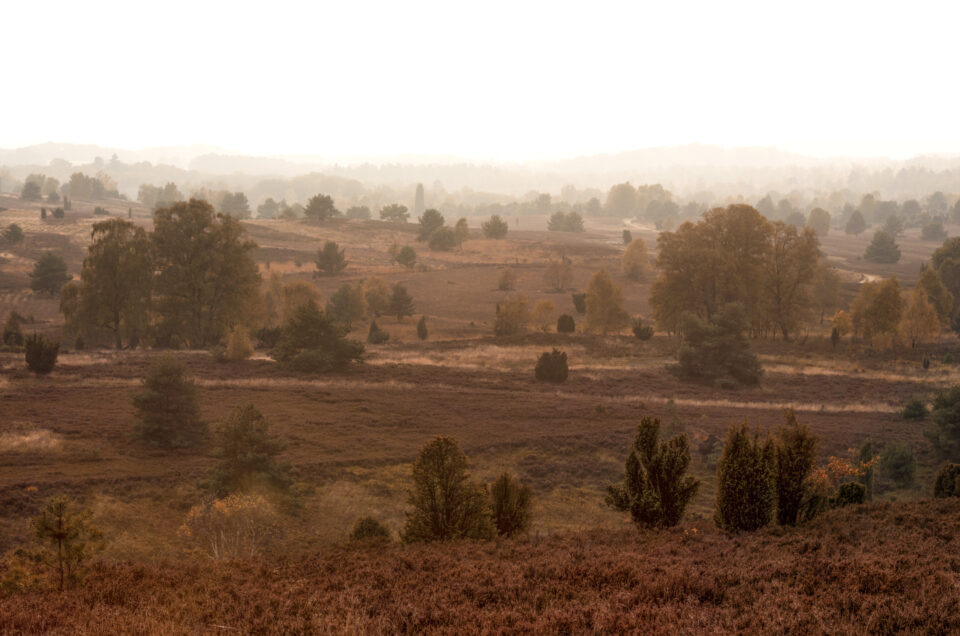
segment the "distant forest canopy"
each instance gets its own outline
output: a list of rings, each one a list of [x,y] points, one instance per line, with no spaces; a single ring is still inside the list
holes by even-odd
[[[167,201],[174,191],[179,198],[201,197],[227,212],[244,209],[231,198],[243,193],[253,217],[265,202],[269,210],[282,201],[297,210],[318,192],[331,196],[340,211],[363,205],[375,212],[397,202],[413,209],[417,184],[424,183],[424,205],[450,214],[469,215],[548,213],[573,210],[587,216],[603,215],[648,220],[668,229],[678,221],[695,218],[707,209],[737,203],[753,204],[769,219],[787,220],[820,207],[829,212],[836,227],[845,224],[853,210],[860,209],[869,225],[896,215],[917,226],[936,216],[960,222],[960,158],[921,157],[905,161],[814,159],[770,149],[725,149],[707,146],[687,146],[519,165],[490,165],[463,163],[413,163],[322,165],[315,161],[233,156],[208,153],[193,157],[182,166],[134,160],[147,155],[163,159],[163,151],[119,152],[107,159],[98,156],[88,163],[52,157],[53,152],[76,159],[94,153],[99,147],[49,144],[17,150],[0,150],[0,192],[20,195],[28,181],[38,181],[44,198],[51,193],[83,199],[125,198],[138,201],[151,208]],[[177,160],[176,148],[168,151]]]

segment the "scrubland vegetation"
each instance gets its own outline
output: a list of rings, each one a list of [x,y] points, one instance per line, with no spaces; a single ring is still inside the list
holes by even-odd
[[[130,202],[106,172],[93,178],[77,171],[66,183],[34,173],[2,200],[0,406],[0,632],[90,632],[107,620],[115,631],[398,632],[540,631],[555,632],[948,632],[958,630],[955,545],[960,508],[960,238],[948,238],[960,220],[960,200],[943,192],[901,201],[844,192],[743,201],[682,198],[659,186],[614,185],[605,193],[569,191],[494,204],[455,205],[422,185],[394,200],[313,191],[289,203],[274,192],[198,189],[186,198],[177,183],[143,184]],[[61,201],[60,216],[41,211],[41,203]]]

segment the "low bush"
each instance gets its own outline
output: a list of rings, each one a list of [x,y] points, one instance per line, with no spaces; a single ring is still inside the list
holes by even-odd
[[[927,409],[923,401],[917,398],[913,398],[906,402],[901,413],[903,418],[909,420],[923,420],[927,415]]]
[[[371,322],[367,338],[367,342],[371,344],[381,344],[386,342],[390,339],[390,334],[380,328],[379,328],[375,320]]]
[[[882,450],[880,457],[880,463],[883,473],[899,487],[904,488],[912,486],[914,481],[917,464],[915,456],[911,448],[904,444],[889,444]]]
[[[50,373],[56,365],[60,344],[51,341],[42,335],[35,333],[26,338],[24,343],[25,349],[25,360],[29,370],[38,375],[45,375]]]
[[[843,507],[848,505],[865,503],[866,499],[866,489],[864,485],[858,482],[848,482],[840,485],[837,490],[837,493],[832,503],[835,508]]]
[[[391,538],[391,533],[388,527],[384,523],[373,517],[367,516],[357,520],[350,534],[350,540],[355,541],[389,541]]]
[[[960,464],[950,463],[943,466],[937,474],[934,489],[934,497],[938,498],[953,497],[960,497]]]
[[[535,376],[537,380],[553,382],[564,382],[568,376],[567,354],[554,348],[552,352],[544,352],[538,359],[535,369]]]
[[[563,314],[558,318],[557,325],[557,333],[574,333],[576,329],[576,326],[574,318],[568,314]]]
[[[651,339],[654,334],[654,328],[649,325],[644,325],[642,319],[638,317],[634,319],[631,324],[633,334],[638,339],[644,341]]]

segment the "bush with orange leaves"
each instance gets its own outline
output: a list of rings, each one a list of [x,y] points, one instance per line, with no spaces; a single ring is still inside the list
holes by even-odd
[[[837,497],[841,490],[846,484],[856,483],[860,484],[863,477],[869,474],[879,460],[879,456],[875,456],[869,459],[859,460],[856,464],[842,457],[831,456],[826,465],[815,470],[809,478],[802,508],[801,515],[804,520],[809,520],[830,508],[837,507],[851,502],[847,493],[844,497]],[[863,487],[863,498],[866,499],[866,488]]]
[[[192,550],[215,559],[251,558],[266,551],[279,536],[280,528],[278,518],[272,506],[260,495],[233,494],[222,499],[207,501],[191,509],[178,533],[188,542]]]

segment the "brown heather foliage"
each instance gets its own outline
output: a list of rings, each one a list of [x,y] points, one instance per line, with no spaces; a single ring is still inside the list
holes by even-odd
[[[769,528],[747,536],[732,536],[704,525],[653,532],[607,531],[516,541],[336,547],[312,556],[225,562],[195,561],[154,565],[112,564],[96,567],[81,589],[0,598],[0,633],[104,633],[194,633],[225,630],[247,633],[655,633],[956,633],[960,628],[960,597],[954,590],[960,567],[960,500],[944,499],[903,504],[875,503],[832,511],[808,525],[795,528]]]

